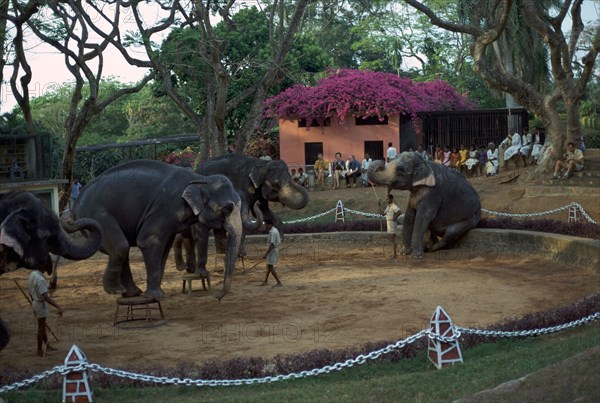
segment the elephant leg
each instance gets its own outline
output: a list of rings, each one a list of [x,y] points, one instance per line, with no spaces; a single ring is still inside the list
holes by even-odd
[[[173,245],[173,251],[176,268],[178,271],[182,271],[187,268],[185,263],[184,263],[182,247],[183,245],[184,239],[182,234],[176,234]]]
[[[443,248],[454,242],[469,230],[476,227],[479,221],[479,214],[477,214],[464,221],[457,223],[451,225],[447,227],[445,232],[442,238],[437,241],[431,248],[431,251],[435,251]]]
[[[109,256],[107,265],[103,277],[103,287],[106,292],[112,294],[120,294],[126,291],[121,282],[121,272],[125,263],[129,258],[129,243],[122,231],[118,223],[114,222],[114,219],[108,218],[105,223],[105,234],[110,234],[110,236],[105,236],[105,241],[103,241],[103,250]]]
[[[416,211],[415,209],[409,206],[405,212],[402,227],[402,244],[403,242],[401,253],[405,255],[409,255],[412,253],[411,242],[412,235],[415,221]]]
[[[185,259],[185,268],[188,273],[194,273],[196,269],[197,265],[197,261],[195,247],[195,242],[192,238],[184,237],[182,242],[185,253],[186,258]]]
[[[145,265],[147,280],[147,286],[143,296],[162,300],[165,294],[161,288],[161,284],[167,257],[174,240],[174,234],[167,239],[155,235],[166,232],[161,228],[150,225],[142,227],[138,235],[136,242],[142,253]]]
[[[411,241],[411,245],[412,249],[411,257],[422,258],[423,256],[423,241],[428,228],[436,213],[436,209],[431,207],[424,208],[424,206],[418,209],[416,213]]]
[[[208,256],[208,235],[209,229],[203,225],[195,224],[192,228],[192,234],[196,245],[197,265],[195,269],[195,273],[201,277],[209,279],[211,274],[207,271],[206,267]]]
[[[128,254],[126,260],[123,262],[120,276],[121,282],[125,288],[125,292],[121,293],[123,297],[132,297],[142,295],[142,290],[138,287],[136,285],[133,278],[129,261],[129,256]]]

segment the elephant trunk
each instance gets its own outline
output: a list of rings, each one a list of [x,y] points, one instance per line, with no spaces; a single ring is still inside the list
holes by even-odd
[[[242,231],[243,229],[240,208],[240,203],[238,203],[226,219],[224,227],[227,233],[227,240],[223,289],[217,293],[217,299],[221,300],[228,292],[231,286],[233,274],[235,269],[235,265],[241,241]]]
[[[308,204],[309,200],[309,195],[307,190],[302,186],[295,182],[291,181],[284,184],[281,188],[278,193],[278,199],[283,205],[292,209],[302,209]]]
[[[259,202],[257,201],[253,207],[254,214],[257,220],[253,221],[248,213],[247,206],[244,202],[245,207],[241,213],[242,219],[243,228],[248,231],[255,231],[261,227],[263,222],[263,215],[259,208]]]
[[[384,161],[378,160],[370,164],[368,168],[368,179],[372,182],[378,185],[389,185],[394,181],[395,177],[395,165],[392,163],[390,163],[386,166]]]
[[[58,232],[57,241],[50,249],[50,252],[71,260],[81,260],[86,259],[93,255],[100,247],[102,240],[102,229],[98,222],[92,219],[83,218],[74,221],[70,220],[61,221],[61,227]],[[79,239],[68,234],[82,230],[85,238]]]

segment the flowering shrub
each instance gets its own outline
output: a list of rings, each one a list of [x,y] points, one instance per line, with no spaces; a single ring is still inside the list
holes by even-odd
[[[164,160],[167,163],[183,167],[188,167],[195,168],[197,164],[196,161],[198,157],[198,153],[193,150],[189,145],[184,149],[176,150],[167,155]]]
[[[266,100],[266,116],[281,119],[306,119],[308,129],[313,120],[321,124],[329,117],[334,118],[341,124],[349,113],[354,116],[378,116],[381,120],[386,115],[398,113],[416,117],[417,112],[428,111],[473,109],[475,105],[463,97],[445,81],[439,80],[428,82],[414,82],[408,78],[389,73],[341,69],[324,78],[314,87],[296,85]]]

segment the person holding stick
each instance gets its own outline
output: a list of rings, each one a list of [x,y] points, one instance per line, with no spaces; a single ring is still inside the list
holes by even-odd
[[[29,276],[28,288],[32,301],[33,314],[37,319],[38,324],[37,331],[37,354],[43,358],[45,351],[55,351],[56,349],[48,343],[46,319],[49,315],[48,303],[53,306],[58,310],[58,316],[61,317],[63,313],[62,307],[50,296],[45,278],[42,269],[38,270],[33,270]]]
[[[266,218],[264,221],[265,227],[268,232],[267,245],[268,243],[268,250],[263,256],[266,260],[267,267],[266,276],[264,282],[260,285],[266,286],[269,274],[272,274],[275,279],[277,283],[274,287],[281,287],[282,283],[279,278],[276,272],[274,266],[278,263],[279,249],[279,245],[281,244],[281,240],[280,235],[271,218]]]
[[[380,211],[381,215],[385,215],[387,224],[387,230],[389,242],[392,249],[392,253],[389,258],[389,259],[393,260],[397,258],[397,244],[396,240],[397,220],[401,213],[400,209],[393,201],[393,195],[388,193],[386,199],[387,205],[383,211],[380,205]]]

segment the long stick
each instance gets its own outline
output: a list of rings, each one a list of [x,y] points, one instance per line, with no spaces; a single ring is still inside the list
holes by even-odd
[[[32,305],[32,301],[30,298],[17,281],[16,279],[13,279],[16,285],[19,289],[30,305],[31,306]],[[58,337],[55,334],[46,322],[46,327],[47,329],[55,339],[55,341],[59,341]]]
[[[249,272],[257,266],[262,263],[263,263],[263,260],[260,260],[251,266],[247,269],[239,273],[241,274],[245,274]],[[278,250],[280,251],[280,252],[288,248],[298,242],[299,242],[300,239],[298,237],[298,239],[290,243],[286,246]]]

